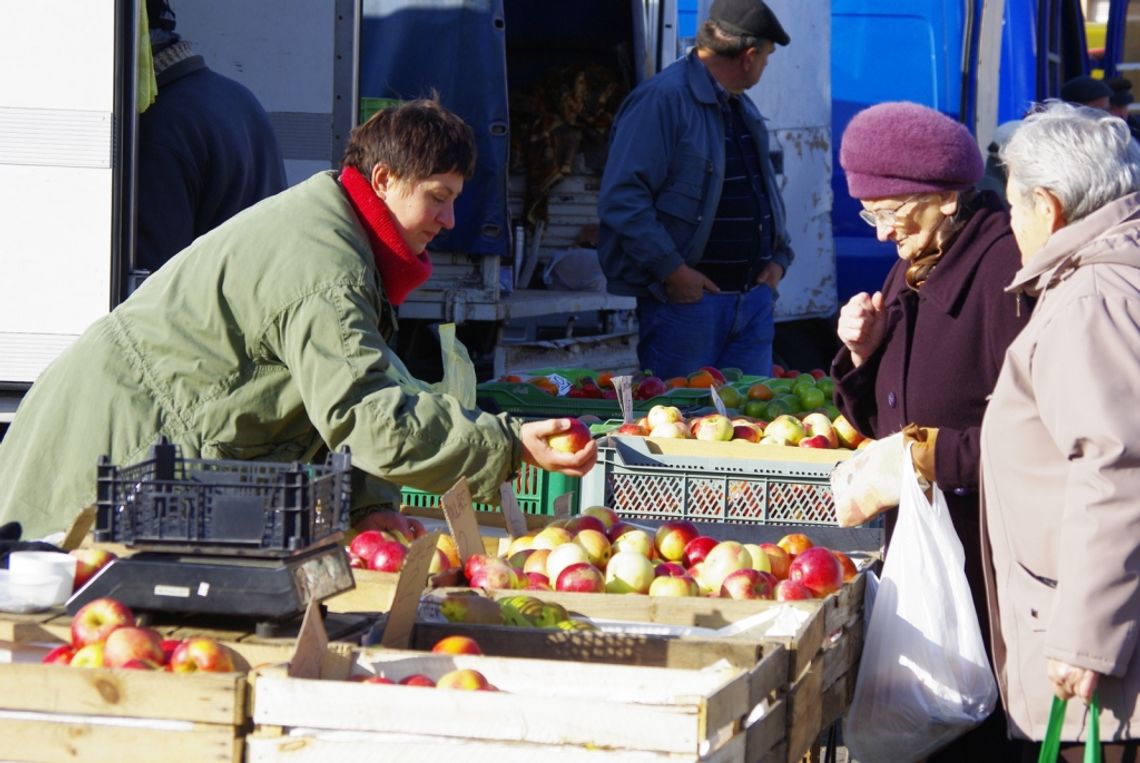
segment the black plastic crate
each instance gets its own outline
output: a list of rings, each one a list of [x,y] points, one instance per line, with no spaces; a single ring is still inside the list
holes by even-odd
[[[98,464],[96,541],[121,543],[136,548],[278,557],[300,552],[346,529],[349,523],[351,458],[347,450],[329,455],[324,465],[312,464],[182,458],[179,447],[162,440],[150,448],[146,461],[128,466],[114,466],[105,455]]]

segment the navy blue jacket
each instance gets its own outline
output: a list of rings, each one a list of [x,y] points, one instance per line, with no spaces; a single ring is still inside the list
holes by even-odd
[[[721,108],[707,70],[694,51],[636,87],[623,103],[616,117],[598,201],[599,231],[599,256],[610,293],[631,296],[655,295],[664,301],[663,280],[683,264],[696,265],[700,260],[716,216],[725,173],[725,130]],[[744,116],[760,154],[764,184],[773,209],[773,260],[787,270],[793,258],[786,226],[786,215],[769,152],[769,136],[763,118],[750,99],[743,96]]]
[[[159,76],[157,99],[139,118],[136,267],[154,271],[198,237],[245,208],[286,188],[283,158],[267,114],[253,94],[242,85],[208,69],[198,55],[171,66]]]

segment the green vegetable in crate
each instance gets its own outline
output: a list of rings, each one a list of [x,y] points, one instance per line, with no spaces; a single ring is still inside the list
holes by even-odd
[[[496,602],[473,593],[469,594],[452,594],[448,593],[440,602],[439,607],[440,614],[450,622],[467,624],[488,625],[504,625],[504,614]]]
[[[587,621],[571,619],[565,619],[557,622],[556,627],[562,630],[569,631],[594,631],[599,630],[597,626]]]

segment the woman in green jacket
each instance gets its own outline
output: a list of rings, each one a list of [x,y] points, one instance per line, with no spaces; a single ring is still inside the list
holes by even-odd
[[[420,100],[382,111],[354,131],[338,172],[323,172],[246,210],[195,241],[152,276],[130,298],[92,326],[43,373],[27,394],[0,448],[0,522],[19,520],[27,537],[40,537],[65,529],[81,509],[94,501],[98,457],[106,455],[119,466],[142,461],[158,436],[165,435],[189,458],[309,461],[347,445],[351,449],[354,472],[352,521],[357,528],[394,526],[406,530],[397,512],[374,513],[399,506],[399,485],[441,493],[465,475],[476,501],[498,503],[498,488],[523,462],[580,477],[597,459],[593,444],[571,455],[552,450],[544,438],[570,427],[567,418],[528,423],[464,408],[452,396],[431,392],[411,375],[387,343],[396,328],[394,310],[431,272],[425,248],[439,231],[454,225],[454,202],[475,167],[473,132],[463,121],[434,101]]]

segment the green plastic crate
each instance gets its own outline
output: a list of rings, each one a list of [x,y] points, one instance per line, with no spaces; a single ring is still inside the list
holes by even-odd
[[[550,472],[524,463],[514,484],[519,506],[523,513],[535,515],[552,515],[554,499],[567,493],[571,494],[571,513],[578,513],[580,493],[580,479],[555,472]],[[405,505],[418,508],[434,508],[439,506],[441,496],[405,487],[402,491],[402,500]],[[473,508],[477,511],[500,511],[499,507],[486,504],[475,503]]]

